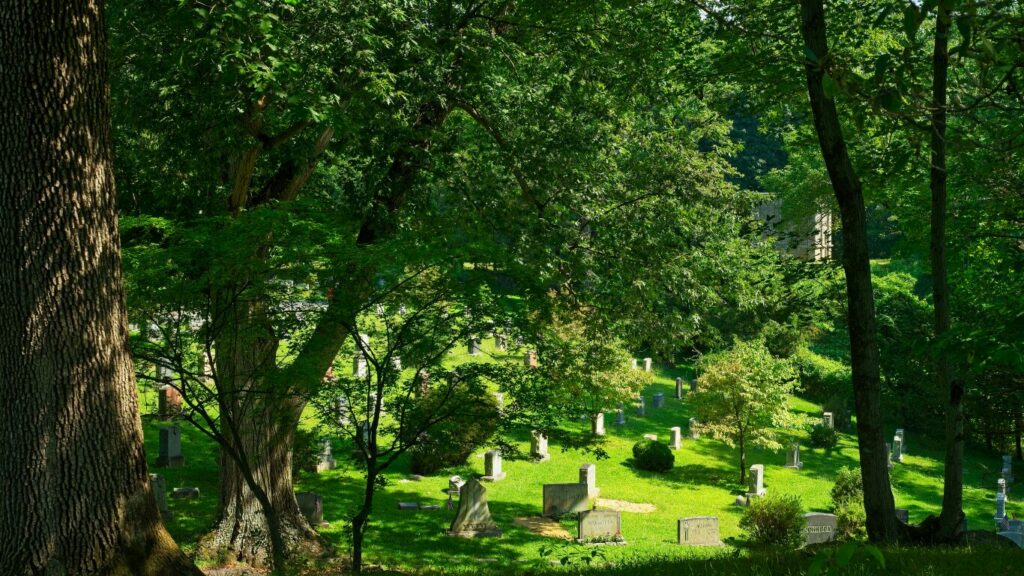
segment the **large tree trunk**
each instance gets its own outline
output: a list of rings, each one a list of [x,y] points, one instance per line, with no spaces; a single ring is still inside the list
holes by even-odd
[[[179,549],[163,527],[149,484],[134,377],[128,347],[111,158],[109,93],[107,86],[105,25],[99,0],[71,0],[49,3],[9,1],[0,12],[0,210],[0,455],[0,482],[5,492],[0,501],[0,574],[113,574],[162,575],[201,574]]]
[[[865,211],[861,184],[850,160],[835,103],[825,94],[823,65],[827,62],[828,52],[823,0],[801,0],[801,31],[806,48],[815,56],[808,59],[805,66],[808,91],[818,140],[840,210],[843,239],[843,263],[847,287],[849,332],[851,347],[852,381],[854,390],[860,460],[864,490],[867,532],[871,540],[878,542],[894,541],[897,537],[897,524],[888,471],[881,413],[880,368]]]
[[[945,393],[947,402],[945,420],[946,449],[944,472],[944,487],[940,525],[941,537],[954,540],[959,534],[963,523],[963,418],[962,401],[964,393],[964,382],[952,376],[945,340],[951,327],[950,297],[947,276],[945,236],[947,195],[947,177],[945,148],[948,56],[949,15],[940,2],[936,9],[933,61],[933,80],[931,126],[931,160],[930,177],[931,199],[931,238],[930,253],[933,287],[935,345],[935,387]]]

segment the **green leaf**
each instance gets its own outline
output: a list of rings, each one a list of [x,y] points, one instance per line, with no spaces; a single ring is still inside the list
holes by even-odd
[[[867,543],[864,547],[865,552],[867,552],[871,557],[875,559],[881,569],[885,570],[886,564],[884,556],[879,548],[875,546]]]
[[[921,14],[920,9],[916,6],[910,3],[904,11],[904,22],[903,20],[904,31],[909,41],[913,42],[921,22]]]
[[[836,552],[836,559],[838,566],[843,567],[848,566],[856,551],[859,543],[855,541],[850,541],[839,548]]]

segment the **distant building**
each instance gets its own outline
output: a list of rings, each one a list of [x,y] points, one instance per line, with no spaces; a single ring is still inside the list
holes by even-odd
[[[783,222],[780,199],[772,199],[759,205],[757,211],[758,219],[765,223],[764,235],[776,237],[776,248],[794,257],[809,261],[823,261],[831,259],[833,255],[833,215],[829,212],[816,212],[803,218],[796,222]]]

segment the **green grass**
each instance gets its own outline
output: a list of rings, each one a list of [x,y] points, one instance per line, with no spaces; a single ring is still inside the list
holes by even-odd
[[[506,480],[487,485],[491,513],[504,531],[503,538],[467,540],[442,536],[455,512],[445,509],[447,478],[454,473],[465,477],[483,474],[483,448],[464,465],[415,482],[408,479],[408,461],[402,460],[386,474],[387,486],[379,490],[368,534],[366,556],[371,563],[393,568],[426,570],[462,566],[472,570],[537,566],[540,548],[557,542],[535,535],[513,523],[514,518],[540,515],[544,483],[576,482],[580,464],[595,462],[601,497],[655,505],[655,513],[622,513],[622,529],[628,545],[603,548],[607,560],[618,565],[645,565],[655,560],[670,565],[702,558],[727,558],[737,551],[731,546],[719,549],[686,548],[676,545],[676,519],[687,516],[718,515],[723,540],[741,536],[738,524],[742,510],[732,503],[739,491],[737,451],[711,439],[689,440],[685,433],[691,408],[687,401],[673,399],[675,370],[659,371],[655,382],[643,392],[648,398],[647,417],[639,418],[634,410],[627,411],[627,425],[615,427],[613,414],[605,416],[608,434],[600,444],[610,457],[601,460],[577,451],[564,451],[552,440],[549,462],[505,461]],[[199,486],[203,498],[193,501],[169,500],[174,516],[168,527],[175,538],[188,549],[214,520],[217,502],[217,449],[210,441],[187,425],[182,425],[185,468],[154,470],[166,476],[168,487]],[[802,446],[803,470],[784,469],[785,453],[751,449],[746,464],[764,463],[768,493],[800,495],[806,510],[827,511],[834,474],[841,466],[858,466],[855,436],[842,434],[838,448],[827,452]],[[894,467],[893,485],[897,506],[909,509],[912,522],[938,512],[941,501],[942,446],[907,430],[907,461]],[[335,440],[335,455],[343,468],[322,474],[302,474],[296,490],[320,492],[324,496],[325,518],[331,524],[320,532],[344,550],[344,524],[361,497],[363,485],[358,468],[345,462],[343,455],[352,448]],[[970,445],[966,456],[964,501],[971,528],[991,529],[996,481],[1000,468],[999,456]],[[653,433],[666,442],[672,425],[684,427],[683,448],[676,452],[675,468],[665,475],[639,471],[628,466],[632,445],[646,433]],[[157,421],[145,420],[147,450],[152,468],[157,452]],[[397,510],[400,500],[442,505],[440,511],[406,512]],[[791,409],[817,416],[820,407],[799,398],[793,398]],[[1012,489],[1008,513],[1024,514],[1019,487]],[[665,408],[653,409],[649,397],[656,392],[666,393]],[[589,430],[589,421],[565,422],[566,430]],[[528,454],[527,430],[517,440]],[[805,440],[805,432],[792,432],[793,439]],[[485,343],[485,352],[493,352],[490,341]]]

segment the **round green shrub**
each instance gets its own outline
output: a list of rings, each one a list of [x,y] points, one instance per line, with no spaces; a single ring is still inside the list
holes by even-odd
[[[797,496],[789,495],[785,496],[770,496],[762,498],[752,498],[740,521],[740,528],[747,532],[750,542],[757,546],[796,549],[803,543],[803,533],[805,526],[804,511],[800,500]]]
[[[835,429],[828,427],[823,424],[817,424],[810,430],[809,443],[813,448],[832,449],[838,444],[838,434]]]
[[[634,459],[635,466],[640,469],[657,472],[665,472],[671,469],[674,465],[674,455],[667,445],[645,438],[634,445],[632,450]]]
[[[862,538],[866,536],[866,517],[863,505],[863,490],[862,477],[859,470],[847,467],[840,469],[836,477],[835,483],[831,491],[832,507],[837,517],[837,537],[841,539],[849,539]]]
[[[799,348],[794,356],[794,363],[799,372],[801,387],[808,397],[815,399],[819,401],[842,395],[852,395],[851,370],[849,366],[839,361],[816,353],[806,348]]]
[[[413,474],[430,475],[442,469],[464,464],[470,455],[491,438],[495,431],[499,417],[499,410],[494,395],[487,391],[458,389],[449,397],[436,399],[429,394],[421,400],[420,411],[427,417],[442,407],[434,406],[439,402],[444,402],[447,407],[450,403],[462,407],[452,417],[431,427],[426,434],[411,450],[411,470]]]

